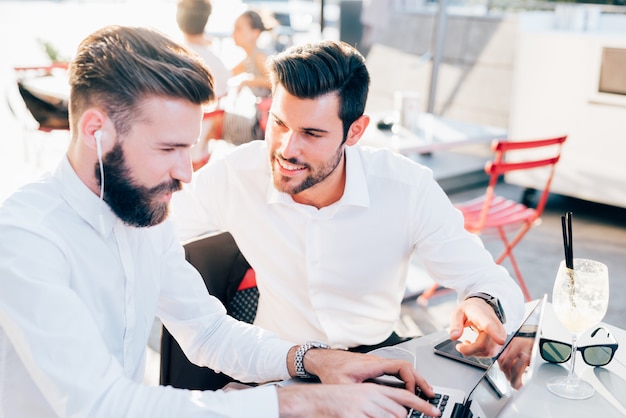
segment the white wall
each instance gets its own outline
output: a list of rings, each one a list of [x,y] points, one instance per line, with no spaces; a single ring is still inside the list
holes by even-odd
[[[446,37],[438,78],[434,112],[447,117],[467,122],[506,128],[509,121],[509,109],[511,97],[514,61],[514,48],[518,29],[517,16],[495,16],[448,14]],[[370,102],[376,112],[393,107],[393,94],[394,90],[413,89],[422,92],[422,109],[426,111],[431,77],[431,61],[421,62],[419,56],[432,50],[435,16],[433,12],[392,14],[386,33],[372,48],[367,58],[372,80]]]
[[[598,78],[603,47],[626,48],[626,15],[609,16],[610,24],[604,26],[601,20],[597,31],[553,30],[554,16],[543,13],[528,13],[521,20],[521,31],[516,49],[516,63],[514,75],[509,128],[509,136],[515,139],[536,138],[569,134],[551,189],[555,193],[626,208],[626,165],[624,157],[626,153],[626,95],[598,94]],[[518,174],[507,177],[507,181],[524,186],[535,186],[534,180],[524,175]],[[620,16],[622,20],[621,26],[613,24]],[[616,31],[619,26],[623,32]]]

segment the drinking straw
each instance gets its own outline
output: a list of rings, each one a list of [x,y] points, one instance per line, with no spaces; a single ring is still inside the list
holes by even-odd
[[[562,225],[564,248],[566,268],[573,269],[573,261],[572,226],[572,212],[566,212],[565,216],[561,217]]]
[[[568,243],[567,233],[566,220],[565,216],[561,216],[562,231],[563,239],[564,253],[564,257],[566,264],[567,267],[569,267],[568,262],[568,256],[569,252]]]

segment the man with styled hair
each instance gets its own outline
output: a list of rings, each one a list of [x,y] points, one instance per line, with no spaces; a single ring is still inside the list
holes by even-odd
[[[460,300],[450,320],[450,338],[457,340],[467,326],[478,332],[476,342],[459,345],[462,354],[491,356],[498,352],[506,337],[505,323],[512,330],[522,317],[524,306],[520,289],[504,268],[496,264],[477,236],[466,231],[462,215],[452,204],[427,168],[389,150],[371,148],[357,144],[371,121],[364,113],[370,80],[364,58],[356,49],[343,42],[323,41],[293,47],[268,59],[273,98],[264,142],[247,143],[199,171],[190,185],[174,199],[174,213],[183,240],[211,230],[230,231],[247,261],[255,269],[260,298],[254,323],[287,339],[320,341],[338,348],[365,351],[403,341],[394,331],[400,312],[411,256],[420,257],[434,281],[457,291]]]

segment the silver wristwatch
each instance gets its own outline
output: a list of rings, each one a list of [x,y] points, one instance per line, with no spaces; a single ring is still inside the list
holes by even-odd
[[[470,298],[479,298],[484,300],[488,304],[492,307],[496,315],[502,324],[506,324],[506,317],[503,309],[499,300],[495,297],[483,292],[478,292],[470,294],[466,298],[466,300]]]
[[[320,342],[313,341],[309,341],[298,348],[295,354],[294,362],[296,374],[297,377],[308,379],[314,377],[305,370],[304,365],[304,357],[307,352],[311,349],[319,348],[324,349],[330,348],[330,346]]]

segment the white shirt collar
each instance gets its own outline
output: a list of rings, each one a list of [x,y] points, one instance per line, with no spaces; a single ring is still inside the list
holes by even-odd
[[[67,157],[68,156],[64,156],[61,161],[56,170],[53,176],[59,179],[61,187],[61,192],[68,203],[81,217],[95,229],[106,236],[110,234],[115,224],[119,218],[114,214],[106,202],[101,201],[99,196],[93,193],[78,176],[72,167]],[[100,215],[102,218],[102,228],[100,222]]]

